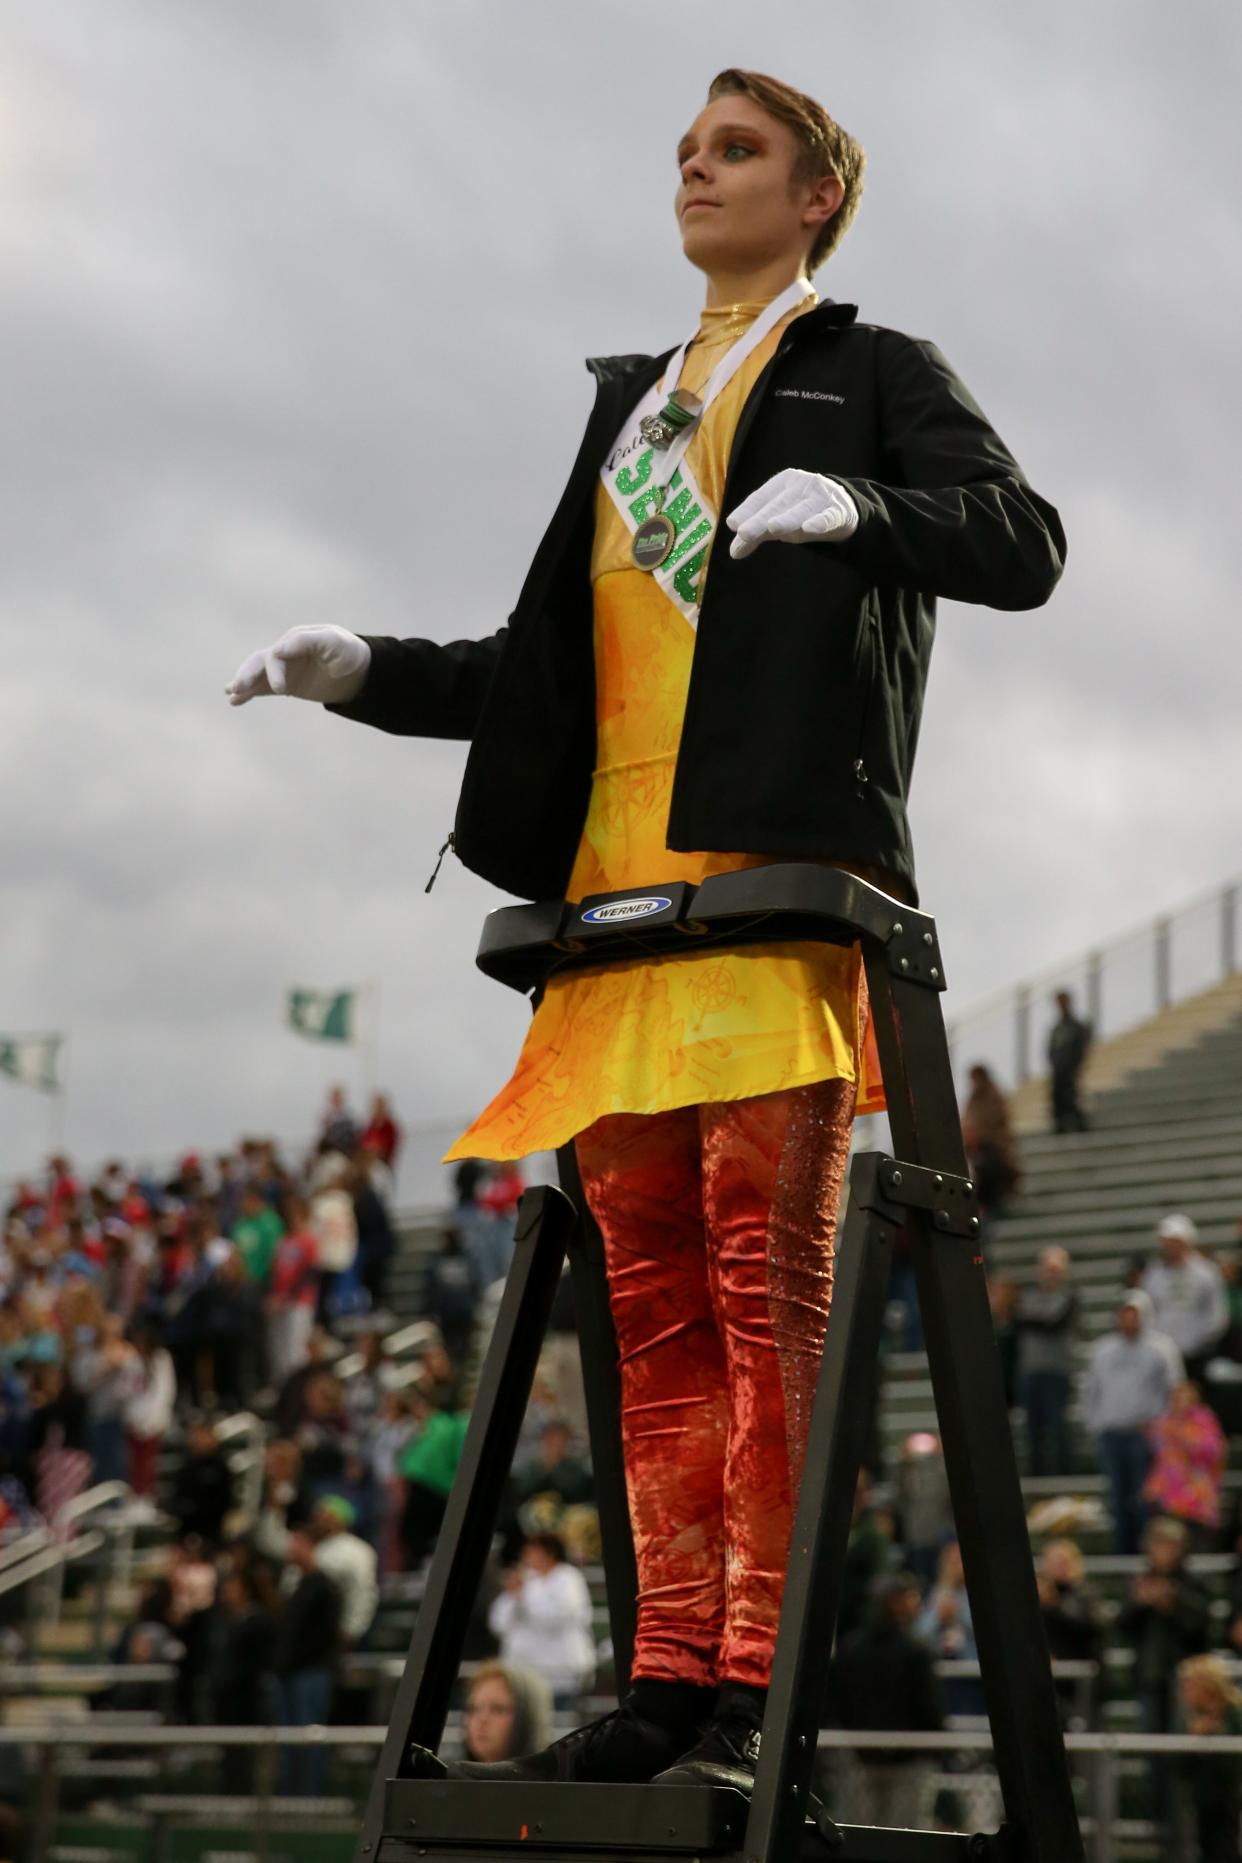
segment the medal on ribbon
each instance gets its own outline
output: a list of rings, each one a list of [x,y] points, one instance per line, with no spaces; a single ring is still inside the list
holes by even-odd
[[[813,293],[810,281],[800,277],[775,298],[722,358],[698,394],[678,385],[689,340],[670,359],[663,382],[652,389],[631,413],[600,473],[605,489],[624,518],[631,535],[631,560],[636,568],[651,574],[692,625],[696,625],[699,583],[717,517],[693,480],[686,454],[709,408],[746,358],[781,320]]]
[[[639,423],[640,437],[648,444],[662,450],[669,446],[678,433],[697,422],[703,411],[703,402],[689,390],[678,386],[671,394],[662,409],[656,414],[645,416]]]
[[[636,567],[645,571],[653,571],[667,559],[676,541],[676,528],[672,521],[660,511],[639,525],[631,540],[631,556]]]

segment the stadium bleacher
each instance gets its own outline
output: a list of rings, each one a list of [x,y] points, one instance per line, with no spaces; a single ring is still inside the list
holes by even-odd
[[[174,1523],[156,1509],[150,1518],[127,1518],[123,1534],[105,1509],[85,1522],[67,1585],[64,1572],[12,1585],[22,1563],[0,1553],[0,1617],[8,1625],[9,1660],[0,1680],[0,1797],[14,1776],[15,1736],[56,1725],[59,1746],[29,1747],[18,1771],[53,1860],[256,1855],[253,1823],[218,1794],[219,1749],[205,1728],[178,1746],[165,1694],[172,1677],[168,1665],[128,1666],[124,1681],[151,1685],[153,1705],[140,1709],[101,1709],[100,1698],[119,1678],[103,1658],[134,1611],[140,1584],[165,1554]],[[1112,1318],[1132,1256],[1150,1251],[1157,1221],[1173,1207],[1192,1216],[1209,1251],[1233,1248],[1242,1211],[1242,981],[1236,978],[1099,1049],[1093,1058],[1089,1131],[1053,1137],[1046,1131],[1039,1083],[1014,1095],[1023,1171],[1020,1193],[988,1236],[989,1270],[1025,1285],[1033,1280],[1040,1249],[1054,1241],[1068,1249],[1081,1308],[1080,1362]],[[333,1750],[329,1792],[310,1818],[295,1801],[270,1801],[265,1812],[264,1855],[305,1858],[348,1857],[353,1813],[374,1762],[374,1741],[342,1733]],[[1071,1409],[1073,1464],[1064,1474],[1023,1478],[1030,1510],[1055,1500],[1084,1502],[1072,1519],[1090,1582],[1114,1614],[1139,1561],[1113,1553],[1104,1486],[1076,1404]],[[382,1580],[378,1614],[365,1651],[349,1657],[343,1680],[374,1726],[385,1718],[420,1602],[421,1576],[399,1572]],[[443,1217],[426,1215],[399,1222],[386,1300],[406,1324],[386,1342],[399,1355],[416,1355],[428,1332],[414,1323],[427,1266],[443,1235]],[[887,1464],[912,1432],[935,1430],[934,1405],[922,1355],[888,1352],[877,1421]],[[1154,1856],[1146,1759],[1110,1753],[1110,1856]],[[937,1756],[927,1790],[952,1790],[982,1823],[993,1811],[983,1723],[959,1716],[960,1751]],[[1125,1741],[1138,1729],[1128,1650],[1111,1642],[1103,1664],[1097,1726]],[[1222,1634],[1236,1557],[1226,1550],[1193,1556],[1190,1564],[1214,1593],[1214,1623]],[[264,1430],[249,1418],[223,1426],[250,1501]],[[1220,1409],[1232,1421],[1228,1496],[1242,1484],[1242,1407],[1231,1409],[1230,1366],[1221,1366]],[[1088,1830],[1099,1798],[1091,1751],[1076,1755]],[[588,1567],[598,1644],[608,1637],[601,1570]],[[172,1434],[161,1453],[162,1476],[170,1477],[181,1449]],[[336,1368],[348,1377],[358,1368],[347,1349]],[[49,1788],[46,1755],[56,1750],[54,1788]],[[1025,1453],[1020,1419],[1014,1417],[1020,1461]],[[143,1745],[154,1728],[166,1745]],[[23,1558],[41,1551],[32,1538]]]

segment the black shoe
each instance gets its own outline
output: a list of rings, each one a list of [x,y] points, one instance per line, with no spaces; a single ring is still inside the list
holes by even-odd
[[[721,1686],[718,1704],[698,1743],[680,1757],[675,1765],[655,1776],[654,1784],[726,1786],[751,1795],[759,1753],[765,1690],[727,1683]]]
[[[422,1749],[411,1750],[416,1776],[476,1780],[511,1781],[560,1781],[606,1783],[646,1783],[685,1752],[687,1740],[693,1739],[710,1709],[715,1691],[668,1685],[679,1692],[668,1703],[667,1719],[654,1719],[638,1707],[633,1691],[616,1711],[573,1731],[535,1754],[500,1762],[442,1761]]]

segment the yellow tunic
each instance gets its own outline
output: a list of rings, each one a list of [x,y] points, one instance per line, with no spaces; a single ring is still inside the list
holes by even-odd
[[[858,949],[775,942],[737,950],[634,959],[553,977],[536,1009],[512,1078],[447,1153],[445,1161],[474,1156],[506,1161],[561,1145],[607,1113],[653,1113],[708,1101],[734,1100],[837,1077],[859,1081],[858,1112],[884,1106],[877,1056],[866,1032],[865,985]],[[694,628],[652,577],[631,565],[629,531],[604,487],[598,483],[592,564],[598,755],[587,816],[568,891],[569,898],[639,886],[650,888],[772,862],[770,856],[670,852],[665,843],[672,783],[695,641]],[[814,306],[811,295],[755,348],[708,411],[687,452],[687,465],[723,531],[714,547],[729,547],[720,504],[732,436],[743,404],[791,318]],[[750,304],[705,311],[700,332],[687,354],[681,382],[695,392],[763,306]]]

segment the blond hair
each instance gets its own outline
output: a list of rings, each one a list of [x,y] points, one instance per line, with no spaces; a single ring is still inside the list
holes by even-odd
[[[1043,1549],[1044,1558],[1059,1551],[1067,1556],[1073,1571],[1075,1582],[1082,1582],[1085,1570],[1083,1554],[1077,1542],[1067,1537],[1048,1540]]]
[[[807,271],[812,273],[837,248],[853,221],[861,197],[866,158],[863,146],[830,116],[815,100],[777,79],[756,72],[730,68],[718,73],[709,86],[708,102],[724,95],[744,95],[792,130],[798,149],[791,175],[791,185],[796,189],[833,174],[846,191],[838,208],[819,230],[808,254]]]
[[[1177,1673],[1179,1685],[1186,1682],[1206,1684],[1214,1691],[1219,1707],[1242,1708],[1242,1694],[1234,1684],[1229,1670],[1219,1655],[1205,1654],[1188,1658],[1179,1663]]]

